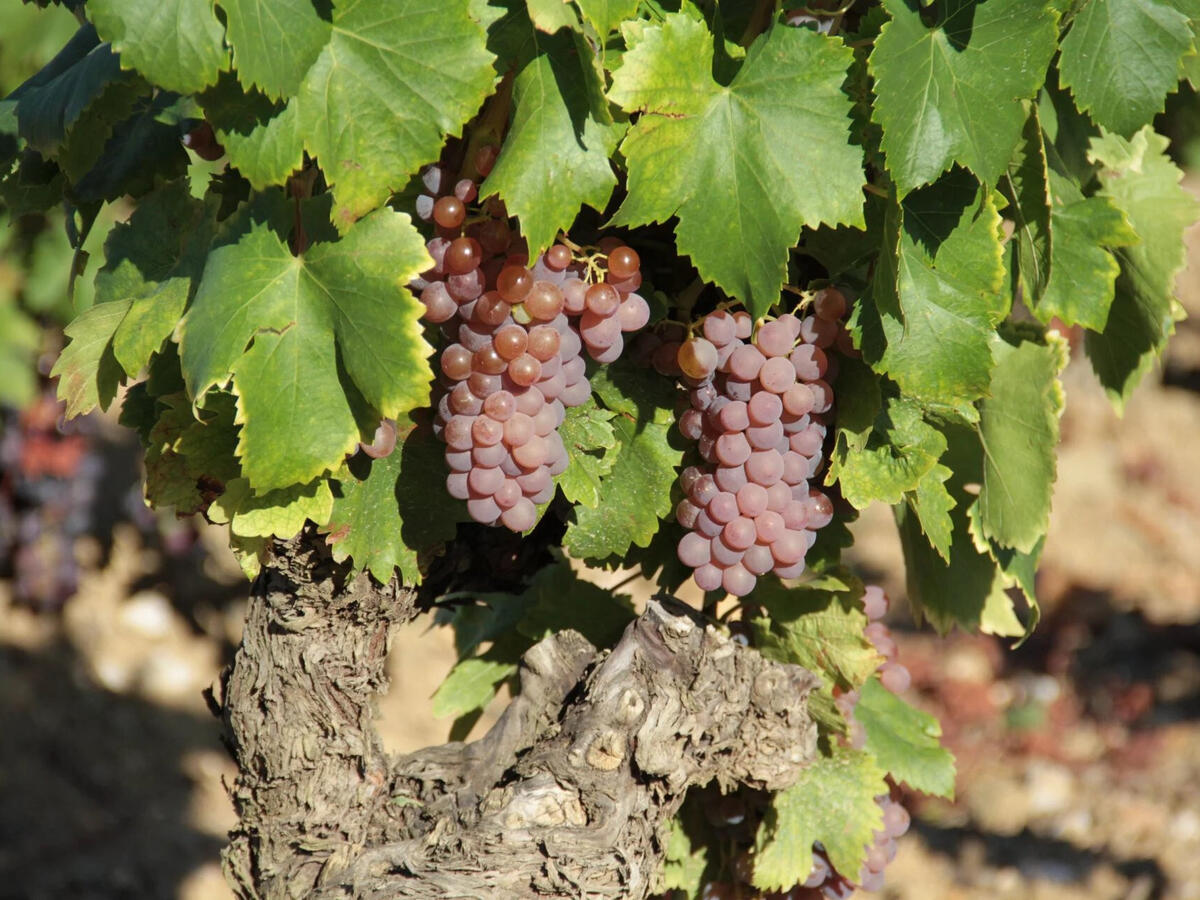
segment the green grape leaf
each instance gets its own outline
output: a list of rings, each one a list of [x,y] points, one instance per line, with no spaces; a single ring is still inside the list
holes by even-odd
[[[778,301],[790,249],[804,226],[849,224],[864,226],[862,152],[849,142],[850,101],[841,90],[853,53],[839,41],[801,28],[774,28],[752,44],[740,69],[726,85],[713,79],[713,37],[704,22],[681,13],[667,16],[661,24],[628,31],[632,43],[614,77],[609,97],[628,112],[641,114],[620,147],[628,162],[628,193],[612,224],[634,225],[666,221],[677,214],[676,234],[679,251],[691,257],[702,277],[747,303],[757,317]],[[800,171],[813,173],[813,178],[796,178]]]
[[[602,37],[619,28],[622,22],[635,18],[639,4],[637,0],[575,0],[585,20],[593,26],[598,34]]]
[[[615,414],[611,411],[599,408],[590,398],[586,404],[569,409],[558,430],[569,455],[568,467],[558,478],[558,484],[567,500],[594,509],[600,504],[602,480],[611,472],[617,454],[609,452],[618,446],[611,422]]]
[[[1059,433],[1059,422],[1065,403],[1059,375],[1070,357],[1066,341],[1051,334],[1046,345],[1027,341],[1015,345],[999,340],[993,349],[996,361],[989,393],[980,404],[980,430],[985,452],[982,488],[978,499],[982,534],[1000,544],[1028,554],[1044,536],[1048,528],[1052,490],[1056,474],[1056,452]]]
[[[568,629],[577,631],[597,648],[613,646],[636,614],[629,597],[603,588],[579,578],[567,561],[543,568],[533,579],[523,596],[527,605],[516,629],[528,638],[531,645],[552,634]]]
[[[553,34],[563,28],[574,30],[580,28],[580,21],[574,5],[568,0],[527,0],[527,7],[530,18],[538,30],[547,34]]]
[[[1159,353],[1183,311],[1174,297],[1175,280],[1186,260],[1183,231],[1196,220],[1200,205],[1179,183],[1183,175],[1166,154],[1168,139],[1145,127],[1129,140],[1108,133],[1092,141],[1088,158],[1099,166],[1100,194],[1121,210],[1141,241],[1134,245],[1117,249],[1116,255],[1121,268],[1104,332],[1087,334],[1085,348],[1094,370],[1118,410]]]
[[[327,525],[336,561],[352,558],[358,570],[367,569],[379,581],[386,584],[398,568],[405,584],[420,584],[419,553],[455,537],[457,523],[468,520],[465,504],[445,495],[444,446],[434,436],[429,425],[400,421],[396,448],[388,457],[368,462],[357,458],[351,462],[349,471],[338,475],[334,504]]]
[[[657,893],[667,891],[682,890],[688,898],[700,896],[708,861],[708,848],[702,844],[694,847],[685,828],[678,818],[673,818],[667,824],[667,831],[664,843],[664,858],[659,882],[655,889]]]
[[[603,211],[617,182],[609,159],[625,127],[610,121],[598,72],[590,63],[590,51],[570,31],[552,35],[536,35],[537,52],[516,75],[513,91],[515,108],[512,123],[495,166],[479,190],[482,197],[498,192],[511,214],[517,216],[532,257],[553,243],[559,231],[569,229],[583,205]],[[570,11],[559,0],[549,0]]]
[[[318,479],[305,485],[295,485],[258,495],[253,494],[246,478],[236,478],[225,484],[225,492],[213,501],[208,510],[208,517],[217,524],[230,524],[233,533],[242,537],[276,537],[289,540],[302,530],[306,521],[322,523],[328,520],[333,504],[333,496],[328,480]]]
[[[850,587],[803,585],[787,588],[774,578],[761,578],[753,596],[770,617],[755,620],[756,644],[767,658],[800,665],[824,677],[823,692],[836,685],[847,690],[859,687],[874,673],[884,660],[862,633],[868,622],[859,602],[862,587],[856,583]]]
[[[1058,68],[1062,85],[1070,90],[1078,107],[1104,128],[1129,137],[1163,110],[1166,96],[1175,89],[1181,76],[1181,61],[1192,45],[1192,33],[1187,15],[1158,0],[1089,0],[1075,14],[1070,30],[1062,42]]]
[[[129,307],[113,335],[113,353],[128,376],[135,377],[166,338],[172,334],[203,268],[213,230],[210,211],[199,201],[191,197],[185,179],[164,186],[144,199],[127,222],[116,224],[105,241],[105,265],[96,275],[95,303],[125,301]]]
[[[433,695],[432,711],[436,718],[458,717],[477,709],[484,709],[495,695],[499,685],[516,674],[521,653],[528,647],[528,641],[521,635],[511,634],[500,638],[482,655],[459,660]]]
[[[864,728],[866,735],[865,748],[895,780],[921,792],[953,800],[955,784],[955,765],[953,755],[940,744],[941,727],[937,717],[913,707],[883,687],[877,678],[871,678],[863,687],[853,715]]]
[[[1094,331],[1103,331],[1114,296],[1114,288],[1120,265],[1110,250],[1135,244],[1138,239],[1122,212],[1105,196],[1084,197],[1072,180],[1052,172],[1050,180],[1053,200],[1050,223],[1054,233],[1052,266],[1059,272],[1057,278],[1053,275],[1040,298],[1030,306],[1037,318],[1046,324],[1056,317],[1069,326],[1080,325]]]
[[[929,470],[914,489],[905,498],[930,544],[944,560],[949,561],[953,525],[950,514],[956,502],[944,485],[952,473],[945,466],[938,464]]]
[[[674,389],[668,380],[621,360],[591,374],[593,392],[615,415],[610,421],[617,446],[606,454],[614,457],[612,467],[599,485],[599,502],[595,508],[576,506],[562,544],[576,558],[601,559],[624,554],[632,543],[645,548],[659,529],[659,520],[671,513],[671,490],[684,454],[672,444],[677,433],[673,431]]]
[[[934,27],[927,27],[918,8],[901,0],[884,0],[892,20],[884,26],[869,59],[876,97],[874,120],[883,128],[882,149],[901,196],[936,179],[956,162],[971,170],[983,184],[992,185],[1004,170],[1019,139],[1027,115],[1020,100],[1032,100],[1040,89],[1057,40],[1057,14],[1042,0],[951,0],[938,6]]]
[[[69,135],[91,107],[96,104],[112,89],[119,87],[141,91],[146,85],[132,73],[121,70],[119,58],[108,44],[100,43],[94,27],[89,24],[81,27],[62,50],[44,67],[9,94],[6,100],[12,102],[19,135],[32,147],[50,157],[56,156]]]
[[[881,352],[864,344],[864,353],[875,369],[892,377],[903,393],[928,406],[958,408],[982,396],[988,387],[992,362],[990,346],[997,324],[1008,314],[1010,299],[1006,292],[999,218],[991,195],[962,170],[957,170],[930,187],[919,189],[889,211],[885,225],[888,247],[897,246],[896,257],[886,251],[881,254],[871,292],[879,329],[886,343]],[[861,315],[870,315],[866,304],[862,303]]]
[[[37,378],[36,358],[41,344],[41,330],[36,322],[21,310],[13,298],[0,293],[0,404],[22,409],[34,398]]]
[[[1027,631],[1015,615],[1007,589],[1020,584],[1011,566],[1015,559],[1016,551],[1003,553],[976,540],[971,523],[982,481],[984,452],[978,431],[962,425],[950,425],[943,429],[949,445],[941,463],[949,473],[943,486],[954,504],[949,514],[952,526],[948,553],[931,546],[910,503],[897,505],[894,509],[905,559],[908,599],[917,617],[926,619],[944,634],[957,625],[969,631],[979,630],[1002,635],[1021,635]],[[995,558],[1002,554],[1011,567],[1001,566]],[[1026,598],[1032,608],[1037,600],[1026,591]]]
[[[1009,204],[1005,211],[1014,224],[1016,262],[1024,292],[1023,296],[1027,305],[1035,305],[1043,295],[1052,277],[1054,261],[1051,201],[1048,165],[1039,116],[1036,105],[1032,108],[1014,154],[1001,178],[1000,187]]]
[[[187,515],[205,509],[239,474],[235,453],[238,432],[234,424],[235,399],[227,393],[209,392],[201,409],[195,409],[184,391],[160,396],[155,404],[157,416],[145,438],[145,495],[148,503],[156,508],[173,507],[177,515]]]
[[[359,430],[341,370],[365,400],[383,416],[394,418],[428,402],[429,354],[419,320],[422,307],[403,285],[430,264],[423,242],[406,215],[382,209],[351,228],[342,240],[315,244],[297,258],[269,227],[255,223],[236,243],[217,248],[209,256],[199,288],[181,327],[182,364],[189,390],[193,398],[232,375],[242,428],[238,449],[243,474],[257,493],[308,482],[327,470],[334,471],[359,440]]]
[[[331,25],[321,14],[317,5],[308,0],[221,0],[221,8],[226,18],[226,37],[233,50],[233,59],[238,79],[246,88],[257,88],[270,97],[289,97],[297,93],[305,75],[330,39]]]
[[[66,403],[66,416],[70,418],[86,413],[98,406],[106,411],[125,376],[112,351],[112,337],[129,309],[130,301],[119,301],[91,306],[63,330],[70,340],[60,355],[51,372],[51,376],[60,378],[57,396]]]
[[[227,81],[201,102],[220,109],[219,134],[233,161],[255,188],[282,181],[301,162],[304,150],[317,158],[335,196],[334,220],[340,231],[387,199],[390,193],[403,187],[421,164],[436,158],[447,134],[457,134],[491,91],[495,77],[483,30],[471,17],[469,0],[399,0],[388,4],[354,3],[334,6],[329,40],[305,75],[297,91],[278,115],[269,99],[259,93],[255,109],[238,108],[237,89]]]
[[[157,86],[183,94],[195,93],[216,82],[218,74],[228,66],[223,30],[213,3],[208,0],[88,0],[87,11],[100,36],[109,42],[121,57],[122,65],[133,68]]]
[[[846,500],[860,511],[877,499],[892,504],[899,502],[904,494],[915,489],[934,466],[946,447],[946,440],[939,431],[925,421],[919,403],[903,398],[891,398],[886,402],[877,418],[867,430],[854,436],[853,444],[845,439],[845,431],[839,432],[839,439],[832,458],[829,479],[836,479]]]
[[[889,793],[885,773],[869,753],[838,746],[803,770],[796,784],[772,796],[770,806],[759,827],[756,842],[753,877],[754,886],[769,890],[788,890],[808,877],[813,865],[812,848],[814,841],[821,841],[834,869],[853,877],[861,869],[867,847],[873,843],[873,834],[882,828],[882,811],[874,797]]]

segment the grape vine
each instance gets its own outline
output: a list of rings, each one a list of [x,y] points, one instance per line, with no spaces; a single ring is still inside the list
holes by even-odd
[[[632,597],[594,585],[606,568],[645,578],[644,593],[694,599],[700,614],[760,656],[816,675],[806,710],[820,733],[810,762],[786,788],[722,784],[694,791],[640,865],[666,894],[839,897],[878,886],[916,795],[954,796],[954,765],[896,653],[887,600],[843,559],[858,510],[889,505],[904,553],[907,606],[920,622],[1023,639],[1038,624],[1037,566],[1047,538],[1066,365],[1088,366],[1119,410],[1161,353],[1180,314],[1173,284],[1184,262],[1182,234],[1198,213],[1154,118],[1183,79],[1200,87],[1200,24],[1184,0],[821,1],[796,10],[765,3],[456,0],[314,4],[168,1],[152,16],[139,0],[70,2],[80,26],[55,59],[0,101],[0,204],[15,223],[60,209],[68,241],[62,281],[80,287],[54,374],[68,417],[113,406],[143,443],[147,504],[228,526],[231,546],[251,577],[290,539],[324,541],[334,564],[413,587],[458,630],[460,659],[434,699],[460,737],[545,636],[573,631],[609,648],[636,617]],[[22,361],[37,355],[29,318],[21,311],[0,340]],[[487,550],[486,579],[467,551]],[[20,484],[0,485],[20,506]]]

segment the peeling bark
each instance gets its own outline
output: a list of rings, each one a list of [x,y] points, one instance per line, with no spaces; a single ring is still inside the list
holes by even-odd
[[[573,630],[550,636],[526,652],[520,672],[521,692],[487,735],[472,744],[448,743],[389,760],[372,727],[373,697],[383,685],[389,629],[417,615],[413,591],[359,579],[345,583],[320,549],[294,543],[281,548],[256,584],[243,643],[225,683],[222,707],[240,772],[233,796],[242,820],[226,853],[226,872],[241,896],[249,898],[644,898],[653,890],[663,851],[659,836],[690,788],[715,781],[725,790],[741,785],[773,791],[789,786],[816,753],[816,729],[807,712],[807,696],[818,680],[800,667],[776,663],[733,641],[683,604],[653,601],[610,651],[598,650]]]

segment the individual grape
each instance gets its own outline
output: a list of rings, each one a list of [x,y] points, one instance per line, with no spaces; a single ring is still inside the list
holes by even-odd
[[[534,280],[528,269],[519,265],[507,265],[500,271],[496,281],[496,289],[501,298],[510,304],[520,303],[527,297],[534,285]]]
[[[475,418],[471,432],[472,439],[477,446],[490,446],[500,443],[504,433],[503,424],[486,415],[482,415]]]
[[[686,438],[690,440],[698,440],[701,436],[703,432],[703,417],[697,410],[689,409],[684,412],[680,417],[678,421],[678,426],[681,434]]]
[[[778,512],[767,509],[755,515],[754,520],[757,542],[768,547],[780,538],[788,529],[783,516]]]
[[[540,280],[535,282],[523,302],[524,309],[535,319],[546,321],[553,319],[563,311],[564,299],[563,293],[559,286],[549,281]]]
[[[740,563],[753,575],[758,576],[764,575],[772,570],[777,565],[768,547],[760,543],[756,543],[745,551]]]
[[[710,563],[702,565],[694,571],[693,577],[697,585],[701,590],[708,591],[718,590],[722,585],[723,579],[722,570]]]
[[[587,290],[585,296],[586,308],[598,316],[606,317],[613,315],[617,310],[621,302],[620,293],[608,283],[601,282],[591,285]]]
[[[487,292],[475,304],[471,312],[471,318],[474,323],[487,327],[494,327],[504,324],[510,317],[510,308],[496,292]]]
[[[526,497],[522,497],[510,508],[502,512],[500,516],[501,522],[510,530],[516,532],[523,532],[533,527],[536,521],[537,515],[536,508],[532,500]]]
[[[694,530],[708,538],[714,538],[720,533],[722,526],[714,521],[703,509],[697,516],[694,526]]]
[[[790,360],[785,357],[774,357],[765,361],[758,373],[758,378],[762,387],[774,394],[782,394],[794,385],[796,381],[796,371]]]
[[[782,413],[784,404],[777,394],[761,391],[753,395],[750,401],[746,404],[747,420],[748,425],[767,426],[777,421]]]
[[[705,338],[716,346],[722,346],[728,344],[736,338],[737,327],[733,316],[725,310],[719,310],[710,314],[705,318],[702,328]]]
[[[818,292],[814,300],[814,311],[817,317],[829,321],[838,321],[846,314],[847,305],[845,297],[837,288],[828,287]]]
[[[840,327],[837,322],[815,316],[808,316],[802,320],[800,336],[807,343],[823,349],[833,344]]]
[[[783,457],[775,450],[759,450],[751,453],[745,463],[746,476],[750,481],[768,488],[777,482],[781,481],[784,471],[784,464]]]
[[[748,483],[744,465],[730,466],[717,466],[713,476],[720,490],[736,494],[740,490]]]
[[[688,499],[683,499],[675,506],[675,517],[677,522],[686,529],[692,529],[699,514],[700,510],[697,506]]]
[[[457,381],[461,381],[469,377],[473,369],[473,354],[460,344],[451,344],[444,349],[440,357],[440,368],[446,376]]]
[[[446,481],[447,491],[451,497],[461,500],[467,500],[470,495],[468,483],[468,473],[452,473],[447,476]]]
[[[724,538],[722,533],[710,540],[710,549],[713,564],[717,565],[723,569],[740,562],[745,552],[731,547]]]
[[[526,494],[531,495],[539,493],[552,484],[551,477],[548,470],[542,466],[536,466],[529,472],[516,476],[516,480]]]
[[[541,376],[541,363],[533,356],[526,352],[506,364],[508,375],[515,384],[524,387],[532,386]]]
[[[780,481],[776,481],[766,486],[768,497],[768,509],[777,512],[782,512],[788,503],[794,502],[790,486],[784,484]]]
[[[533,469],[546,463],[549,457],[549,447],[544,437],[535,434],[523,444],[512,448],[512,456],[520,465],[527,469]]]
[[[483,403],[483,410],[489,418],[501,423],[507,422],[516,412],[516,399],[509,391],[501,390],[489,396]]]
[[[779,420],[775,420],[768,425],[748,428],[745,433],[748,442],[753,450],[763,451],[776,449],[781,443],[784,437],[783,426]]]
[[[533,418],[534,433],[541,437],[545,437],[553,433],[560,421],[555,409],[552,403],[546,403]]]
[[[484,292],[486,281],[484,273],[479,269],[474,269],[464,275],[450,275],[445,282],[447,291],[452,299],[458,304],[467,303],[480,297]]]
[[[587,401],[591,394],[591,390],[590,386],[586,380],[573,384],[569,384],[560,395],[559,399],[567,406],[573,407],[581,405]]]
[[[455,416],[446,422],[443,432],[443,438],[449,447],[455,450],[469,450],[472,444],[472,427],[475,417],[461,416]]]
[[[468,384],[460,382],[450,392],[447,399],[450,410],[454,415],[478,415],[482,410],[482,402],[471,392]]]
[[[578,279],[568,279],[561,288],[564,296],[564,311],[569,315],[580,315],[587,309],[586,298],[588,287],[587,283]]]
[[[601,316],[587,309],[582,315],[579,321],[580,334],[590,350],[607,348],[620,339],[620,324],[618,318]]]
[[[785,567],[796,563],[803,559],[808,548],[806,539],[797,531],[788,530],[771,544],[771,551],[777,562]]]
[[[626,245],[621,245],[610,251],[607,260],[608,272],[617,280],[626,279],[638,272],[640,267],[640,258],[636,251]]]
[[[755,347],[751,345],[743,345],[734,350],[728,361],[729,372],[738,379],[747,382],[753,381],[758,375],[765,361],[763,354]]]
[[[817,491],[813,491],[809,494],[807,505],[810,527],[816,529],[822,528],[832,520],[833,508],[832,503],[826,495]]]
[[[501,375],[493,375],[474,370],[466,381],[472,392],[478,396],[487,396],[503,388],[504,384]]]
[[[727,592],[735,596],[745,596],[752,591],[756,583],[756,578],[740,562],[726,568],[722,574],[722,585]]]
[[[788,413],[795,416],[803,416],[811,413],[815,404],[815,396],[810,386],[804,383],[799,383],[791,385],[782,395],[783,409]]]
[[[458,312],[458,304],[450,294],[444,281],[433,281],[422,290],[419,298],[425,309],[423,316],[427,321],[436,324],[448,321]]]
[[[881,619],[886,613],[888,609],[888,599],[882,588],[876,585],[869,585],[864,588],[863,600],[864,612],[869,620]]]
[[[415,210],[418,217],[424,221],[431,221],[435,202],[435,198],[426,194],[421,194],[417,196],[415,203]]]
[[[525,413],[515,412],[512,417],[504,423],[504,429],[503,442],[510,448],[524,444],[534,435],[534,426],[533,419]]]
[[[487,468],[475,467],[468,473],[468,486],[475,495],[490,496],[503,484],[505,477],[499,468]]]
[[[507,250],[512,240],[512,233],[505,221],[498,219],[490,219],[480,225],[476,236],[486,253],[501,254]]]
[[[486,497],[472,498],[467,500],[468,512],[474,520],[486,524],[492,524],[500,517],[501,509],[491,496]]]
[[[510,363],[499,354],[492,343],[473,353],[472,359],[472,369],[476,372],[482,372],[488,375],[500,375],[508,369]]]
[[[737,339],[745,340],[750,338],[753,328],[753,320],[747,312],[743,311],[738,311],[733,314],[735,325],[735,335]]]
[[[739,488],[736,493],[736,497],[738,509],[743,516],[753,518],[765,512],[767,508],[767,490],[759,484],[747,483]]]
[[[720,435],[716,443],[716,455],[722,465],[740,465],[744,463],[750,458],[752,449],[745,435],[738,433],[728,433]]]
[[[383,418],[374,433],[373,440],[368,444],[359,443],[359,448],[369,457],[375,459],[385,458],[393,452],[397,441],[397,432],[394,420]]]
[[[523,491],[518,482],[513,477],[506,477],[503,483],[492,495],[498,506],[503,510],[511,509],[523,496]]]
[[[756,540],[756,529],[753,520],[744,516],[738,516],[726,523],[722,531],[722,537],[726,544],[735,550],[744,551],[750,547]]]
[[[545,364],[558,356],[562,342],[559,332],[550,325],[538,325],[528,331],[528,353],[543,364],[543,372],[545,372]]]
[[[470,237],[460,237],[451,242],[445,252],[444,264],[447,272],[452,275],[459,275],[464,274],[478,267],[483,259],[483,250],[478,241]]]
[[[781,514],[786,528],[799,531],[808,525],[808,515],[807,506],[803,501],[797,500],[792,500],[787,503]]]
[[[823,413],[828,411],[832,407],[833,397],[833,393],[831,388],[824,380],[817,380],[812,382],[808,385],[814,396],[813,412],[818,413]]]
[[[799,454],[789,451],[783,455],[783,470],[781,478],[784,483],[794,486],[806,483],[808,468],[807,459]]]
[[[706,506],[706,510],[709,516],[720,525],[724,525],[738,516],[739,510],[735,494],[723,491],[714,496]]]
[[[886,625],[880,622],[871,622],[864,629],[864,635],[881,655],[888,659],[893,658],[897,653],[897,646]]]
[[[711,556],[709,540],[694,532],[689,532],[680,541],[678,547],[678,555],[681,562],[694,569],[709,563]]]
[[[568,247],[562,244],[555,244],[547,250],[543,256],[546,266],[553,270],[560,271],[565,270],[572,262],[572,252]]]
[[[742,401],[731,401],[721,406],[716,417],[720,428],[729,433],[744,431],[750,424],[748,404]]]
[[[640,294],[629,292],[622,300],[617,310],[617,315],[623,332],[631,332],[641,329],[648,323],[650,315],[650,308],[648,303]]]
[[[501,467],[509,458],[509,450],[501,443],[486,445],[477,443],[470,452],[473,465],[488,468]]]
[[[815,381],[823,377],[828,367],[828,359],[821,349],[807,343],[803,343],[797,346],[789,356],[795,370],[797,378],[807,382]]]
[[[744,402],[748,402],[753,394],[753,387],[751,383],[737,379],[731,376],[726,379],[724,387],[724,392],[726,397],[731,400]]]
[[[463,178],[456,183],[454,189],[454,196],[464,204],[473,202],[477,197],[478,192],[476,183],[469,178]],[[448,227],[459,227],[457,226],[445,226]]]
[[[894,693],[902,693],[908,690],[911,684],[911,676],[908,669],[900,663],[888,660],[879,669],[880,679],[884,687]]]
[[[473,451],[454,451],[448,450],[445,455],[446,462],[449,469],[453,472],[467,473],[474,464],[472,457]]]
[[[761,353],[767,357],[786,357],[791,350],[795,341],[786,324],[777,321],[765,323],[759,327],[756,339],[757,346]]]
[[[883,827],[888,836],[894,839],[902,836],[908,831],[911,820],[910,815],[905,807],[899,803],[891,802],[883,805]]]
[[[499,147],[493,144],[486,144],[479,147],[474,154],[473,161],[474,167],[481,177],[486,177],[491,171],[500,152]]]
[[[792,450],[804,456],[812,456],[820,453],[825,436],[820,427],[810,426],[792,435],[790,442]]]
[[[463,202],[456,196],[450,195],[439,198],[433,206],[432,216],[437,225],[446,229],[457,229],[462,225],[466,215],[466,209]]]
[[[499,356],[506,361],[511,361],[525,352],[528,342],[529,334],[525,328],[519,325],[511,324],[499,328],[492,337],[492,345]]]
[[[718,355],[715,346],[705,338],[695,338],[682,343],[678,350],[676,361],[679,368],[687,377],[699,380],[704,380],[712,376],[716,369],[718,361]]]

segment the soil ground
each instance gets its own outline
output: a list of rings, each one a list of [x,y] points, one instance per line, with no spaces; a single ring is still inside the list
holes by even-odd
[[[1038,580],[1045,618],[1035,638],[1015,652],[996,639],[955,635],[943,640],[907,626],[898,542],[887,509],[872,509],[858,522],[853,564],[900,601],[893,617],[901,658],[915,675],[910,699],[939,715],[959,763],[958,797],[953,804],[908,797],[916,822],[889,871],[883,896],[895,900],[974,900],[978,898],[1092,898],[1096,900],[1200,900],[1200,437],[1200,232],[1195,232],[1192,269],[1181,281],[1182,298],[1193,318],[1181,326],[1162,371],[1148,380],[1118,419],[1084,365],[1072,364],[1066,376],[1068,398],[1051,530]],[[88,539],[75,549],[85,571],[78,592],[55,617],[13,605],[7,585],[0,583],[0,899],[131,898],[228,899],[217,856],[233,817],[224,786],[235,774],[201,696],[236,646],[245,585],[217,530],[204,533],[187,559],[167,558],[131,527],[120,527],[106,544]],[[453,661],[449,631],[417,625],[400,632],[393,645],[392,690],[381,702],[381,729],[391,749],[410,749],[444,740],[450,723],[433,719],[429,698]]]

